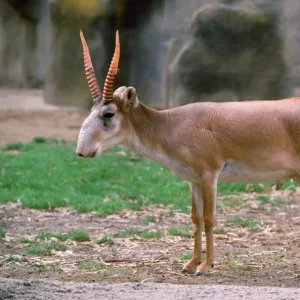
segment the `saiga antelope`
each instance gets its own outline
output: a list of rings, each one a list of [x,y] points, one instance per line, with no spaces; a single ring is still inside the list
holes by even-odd
[[[260,183],[275,181],[281,182],[292,179],[300,183],[300,99],[295,98],[273,101],[230,102],[218,103],[194,103],[166,110],[158,111],[148,107],[138,100],[135,88],[122,86],[113,93],[113,87],[118,65],[120,53],[119,37],[117,32],[115,52],[105,81],[103,97],[95,76],[87,44],[81,31],[81,40],[83,45],[85,69],[89,87],[95,104],[82,126],[78,138],[77,155],[87,158],[95,157],[101,154],[104,150],[122,142],[131,149],[144,156],[155,161],[172,170],[176,176],[189,182],[192,205],[191,219],[195,226],[193,257],[183,266],[186,272],[201,275],[208,273],[214,263],[213,229],[216,203],[217,181]],[[206,242],[206,259],[202,262],[202,223],[204,223]]]

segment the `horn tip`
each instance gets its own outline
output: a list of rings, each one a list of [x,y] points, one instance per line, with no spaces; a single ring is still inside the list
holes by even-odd
[[[119,47],[120,47],[119,35],[119,31],[117,29],[116,34],[116,46]]]
[[[84,37],[82,30],[80,28],[80,36],[81,40],[85,40]]]

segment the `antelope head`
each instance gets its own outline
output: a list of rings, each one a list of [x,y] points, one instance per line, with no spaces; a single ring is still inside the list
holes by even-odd
[[[109,70],[104,85],[103,96],[97,82],[88,47],[82,32],[80,31],[81,40],[83,47],[85,71],[88,83],[94,104],[90,114],[83,123],[79,134],[76,152],[78,156],[89,158],[95,157],[99,155],[106,149],[112,147],[121,142],[126,137],[129,132],[130,123],[127,115],[129,106],[137,104],[136,92],[134,88],[130,87],[120,87],[113,94],[113,86],[117,72],[120,54],[120,47],[118,31],[116,33],[116,39],[115,50]]]

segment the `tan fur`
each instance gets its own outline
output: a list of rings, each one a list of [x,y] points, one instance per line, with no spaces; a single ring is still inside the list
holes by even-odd
[[[193,258],[183,268],[188,272],[196,272],[197,276],[206,273],[211,269],[214,261],[213,232],[216,195],[216,184],[218,179],[222,181],[236,181],[261,182],[276,181],[281,182],[293,178],[299,183],[300,165],[300,98],[296,98],[274,101],[235,102],[221,103],[196,103],[161,111],[157,111],[146,106],[139,102],[134,88],[121,87],[114,94],[113,103],[115,116],[110,119],[113,128],[118,128],[104,134],[110,135],[109,140],[121,141],[131,149],[171,169],[176,176],[190,182],[190,186],[192,202],[192,220],[195,226]],[[106,149],[105,140],[101,139],[102,133],[98,133],[90,142],[81,140],[78,144],[77,153],[89,158],[91,152],[97,151],[97,155],[101,154],[101,149]],[[202,250],[201,233],[202,223],[204,224],[206,238],[206,259],[202,262],[201,257]],[[91,113],[101,119],[100,113],[102,104],[98,104]],[[97,132],[102,125],[95,120],[95,127],[88,130]],[[109,146],[113,146],[115,142],[109,142]],[[90,124],[94,121],[89,120]]]

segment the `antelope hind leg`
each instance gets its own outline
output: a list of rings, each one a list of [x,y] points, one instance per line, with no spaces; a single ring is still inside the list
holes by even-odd
[[[202,216],[203,206],[202,199],[201,188],[199,184],[190,184],[190,191],[192,202],[192,207],[191,218],[193,223],[195,227],[194,234],[194,249],[192,259],[185,264],[183,268],[183,272],[191,273],[195,273],[196,269],[200,265],[202,258],[202,226],[203,220]]]
[[[210,271],[214,265],[214,253],[213,232],[215,212],[215,206],[217,187],[217,175],[212,173],[211,173],[206,175],[206,176],[202,178],[202,183],[201,187],[203,203],[203,217],[205,230],[206,242],[206,257],[204,261],[198,267],[196,271],[196,276],[208,275]]]

